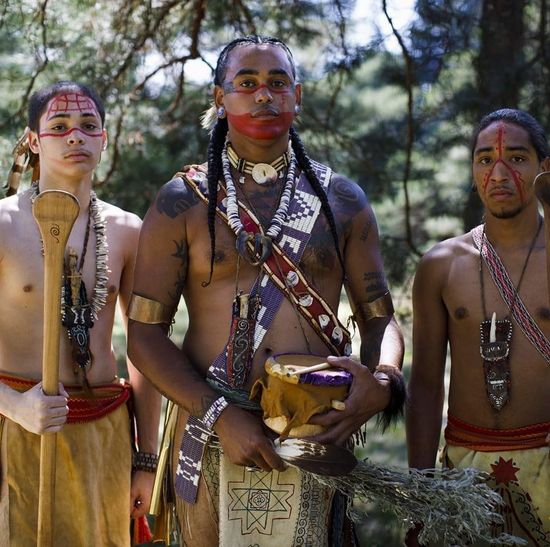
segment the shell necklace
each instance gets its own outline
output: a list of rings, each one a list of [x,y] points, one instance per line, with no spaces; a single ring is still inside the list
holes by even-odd
[[[227,213],[229,225],[237,236],[236,247],[239,254],[253,266],[258,266],[264,263],[271,254],[272,241],[278,237],[287,218],[291,197],[295,182],[296,160],[293,150],[289,146],[290,159],[284,188],[279,203],[268,228],[264,234],[260,233],[253,234],[245,231],[239,215],[239,209],[236,189],[231,172],[231,165],[227,150],[230,141],[226,141],[221,157],[222,157],[223,174],[227,193]],[[253,249],[249,248],[249,242],[253,245]]]

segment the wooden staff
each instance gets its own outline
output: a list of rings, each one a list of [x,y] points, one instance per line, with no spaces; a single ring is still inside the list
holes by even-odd
[[[550,303],[550,171],[544,172],[537,175],[534,182],[535,186],[535,193],[543,207],[544,215],[546,249],[547,281],[547,287],[549,298],[549,305]]]
[[[43,390],[46,395],[57,395],[59,378],[59,352],[61,317],[61,292],[65,247],[73,225],[79,213],[78,200],[69,192],[54,190],[47,190],[39,194],[33,202],[32,213],[39,227],[43,244],[44,264],[43,373],[42,378]],[[45,433],[41,438],[37,546],[42,547],[49,547],[53,545],[53,513],[55,490],[56,433]]]

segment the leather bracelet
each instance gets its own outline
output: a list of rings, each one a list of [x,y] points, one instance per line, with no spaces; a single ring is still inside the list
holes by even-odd
[[[154,473],[156,472],[158,463],[158,455],[153,453],[139,452],[135,452],[133,455],[133,460],[132,469],[137,470]]]
[[[407,399],[407,394],[406,385],[403,376],[397,368],[392,366],[380,365],[373,374],[379,380],[389,380],[390,400],[387,406],[378,416],[377,420],[377,424],[384,432],[391,424],[395,424],[399,419],[403,417],[405,404]]]
[[[221,414],[227,407],[229,404],[223,395],[219,397],[219,398],[215,400],[205,413],[202,419],[205,425],[210,429],[212,429],[215,423]]]

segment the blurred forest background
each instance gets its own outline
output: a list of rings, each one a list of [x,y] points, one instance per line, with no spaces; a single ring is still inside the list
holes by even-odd
[[[297,127],[311,155],[359,182],[372,202],[379,222],[384,259],[400,318],[410,341],[410,290],[417,259],[435,242],[458,234],[478,223],[482,212],[476,195],[470,192],[469,139],[476,122],[487,112],[502,107],[518,107],[529,111],[550,130],[550,12],[548,0],[420,0],[408,2],[392,0],[37,0],[0,0],[0,171],[5,180],[11,165],[11,149],[24,129],[28,97],[38,87],[62,79],[73,79],[93,85],[105,100],[110,144],[96,175],[98,195],[142,216],[161,185],[185,163],[204,161],[208,135],[199,125],[199,116],[210,104],[212,71],[221,47],[236,36],[253,33],[274,35],[287,42],[295,54],[304,88],[304,107]],[[401,545],[402,529],[391,518],[369,507],[371,517],[360,529],[369,546]],[[406,466],[403,428],[382,437],[370,430],[366,456],[397,465]],[[123,354],[122,333],[117,331],[116,345]],[[410,352],[406,352],[405,369],[410,365]]]

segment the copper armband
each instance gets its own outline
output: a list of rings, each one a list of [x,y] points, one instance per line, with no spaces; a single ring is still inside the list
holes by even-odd
[[[131,297],[130,303],[126,314],[129,319],[139,322],[149,324],[164,324],[171,325],[173,318],[173,313],[167,306],[160,302],[137,295],[133,293]]]
[[[371,319],[383,317],[390,317],[394,314],[394,309],[390,292],[388,290],[384,295],[372,301],[359,304],[354,311],[354,316],[356,320],[360,320],[366,322],[371,320]]]

